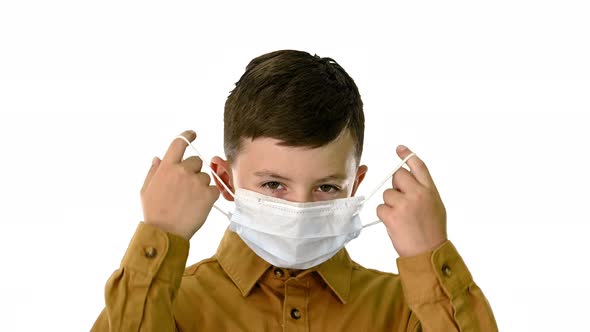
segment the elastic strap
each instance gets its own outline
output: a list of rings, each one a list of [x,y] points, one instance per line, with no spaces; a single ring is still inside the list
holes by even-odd
[[[362,228],[364,228],[377,224],[383,222],[380,220],[376,220],[376,221],[363,225],[362,224]]]
[[[370,195],[365,198],[362,203],[364,206],[364,203],[370,199],[393,175],[413,156],[415,156],[415,155],[414,151],[412,153],[402,160],[402,161],[385,179],[372,191]],[[377,220],[370,223],[361,226],[364,228],[383,222],[381,220]]]
[[[202,155],[185,137],[181,135],[174,137],[176,138],[180,138],[184,140],[190,147],[192,147],[196,154],[202,159],[203,163],[208,169],[211,173],[222,185],[231,196],[235,198],[235,196],[220,177],[212,169],[208,163],[206,163],[206,159]]]
[[[364,204],[367,201],[386,183],[395,173],[396,172],[413,156],[415,156],[414,152],[411,153],[411,154],[404,158],[400,164],[379,184],[370,194],[370,195],[365,198],[362,203]]]

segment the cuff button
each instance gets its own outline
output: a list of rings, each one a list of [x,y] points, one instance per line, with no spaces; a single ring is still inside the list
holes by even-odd
[[[443,264],[441,270],[443,274],[447,277],[450,277],[452,273],[452,271],[450,267],[446,264]]]
[[[150,258],[152,258],[156,256],[157,254],[157,250],[153,247],[147,247],[146,249],[145,247],[144,253],[145,257]]]

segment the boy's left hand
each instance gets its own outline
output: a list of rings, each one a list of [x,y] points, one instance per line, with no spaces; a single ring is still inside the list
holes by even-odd
[[[384,223],[393,245],[400,257],[416,255],[434,249],[447,240],[446,223],[446,211],[437,189],[425,164],[418,156],[414,155],[406,162],[412,172],[401,167],[394,175],[392,181],[394,187],[384,191],[383,195],[384,203],[377,207],[377,214]],[[402,160],[412,152],[407,147],[400,145],[395,151]]]

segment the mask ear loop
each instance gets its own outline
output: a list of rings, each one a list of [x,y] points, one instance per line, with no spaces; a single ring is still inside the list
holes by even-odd
[[[183,140],[194,150],[197,155],[203,162],[203,164],[219,182],[230,195],[234,198],[235,198],[235,196],[233,192],[229,189],[225,183],[216,173],[205,160],[206,160],[198,150],[192,145],[190,141],[184,137],[184,136],[180,135],[175,137],[175,138],[179,138]],[[227,212],[222,209],[214,204],[213,207],[218,211],[223,214],[229,219],[231,219],[231,212]]]
[[[363,205],[392,177],[412,156],[416,156],[415,155],[414,151],[411,154],[404,158],[398,166],[394,168],[394,170],[371,192],[369,196],[364,199],[361,204]],[[362,226],[362,228],[368,227],[376,224],[382,222],[381,220],[377,220],[375,221]]]

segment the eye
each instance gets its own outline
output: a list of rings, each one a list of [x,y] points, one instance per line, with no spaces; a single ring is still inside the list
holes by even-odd
[[[282,185],[279,182],[273,181],[269,182],[266,182],[261,186],[271,190],[277,190],[281,189]]]
[[[320,191],[326,193],[332,193],[340,191],[340,188],[337,187],[333,185],[325,184],[324,185],[320,185],[319,188]]]

